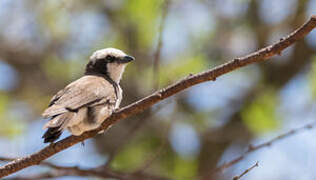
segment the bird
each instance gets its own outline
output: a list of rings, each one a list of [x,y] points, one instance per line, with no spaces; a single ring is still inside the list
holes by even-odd
[[[66,128],[73,136],[78,136],[87,131],[98,128],[114,111],[118,109],[122,99],[122,94],[123,92],[119,84],[127,64],[136,58],[126,54],[121,50],[113,48],[105,48],[94,52],[91,56],[85,68],[85,72],[83,76],[68,85],[63,89],[59,91],[51,99],[47,109],[46,108],[42,114],[43,117],[50,120],[43,127],[46,131],[42,137],[44,139],[44,143],[52,143],[57,140]]]

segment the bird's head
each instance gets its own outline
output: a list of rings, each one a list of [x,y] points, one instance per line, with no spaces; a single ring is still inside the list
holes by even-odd
[[[133,57],[126,54],[122,51],[118,49],[112,48],[105,48],[107,49],[103,49],[95,51],[90,58],[90,60],[86,67],[86,74],[102,74],[107,75],[116,82],[119,83],[119,82],[127,64],[135,59]]]

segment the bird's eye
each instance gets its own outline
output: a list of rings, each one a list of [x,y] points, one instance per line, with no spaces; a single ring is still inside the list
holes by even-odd
[[[109,62],[112,62],[116,59],[114,58],[116,57],[110,55],[106,56],[106,60]]]

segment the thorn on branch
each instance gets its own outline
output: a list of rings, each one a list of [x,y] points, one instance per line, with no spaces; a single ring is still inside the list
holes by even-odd
[[[162,90],[160,91],[156,94],[159,99],[162,97],[162,93],[163,91]]]
[[[238,58],[236,58],[232,61],[234,61],[234,65],[235,64],[238,66],[240,66],[240,59]]]
[[[189,78],[193,76],[193,73],[188,73],[190,74],[186,77]]]
[[[272,50],[272,47],[270,46],[266,48],[266,51],[269,52]]]
[[[248,150],[247,151],[249,152],[254,150],[255,148],[251,143],[248,147]]]
[[[256,164],[255,164],[249,168],[244,171],[241,175],[237,176],[234,177],[233,180],[238,180],[246,174],[250,172],[250,171],[256,167],[260,166],[258,165],[258,161],[257,160]]]

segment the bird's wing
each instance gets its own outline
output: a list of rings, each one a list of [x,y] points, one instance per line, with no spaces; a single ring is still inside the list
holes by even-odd
[[[113,86],[102,77],[94,76],[85,76],[70,84],[64,89],[58,92],[52,99],[48,108],[43,112],[42,116],[46,118],[51,117],[67,112],[76,112],[80,108],[86,106],[92,106],[104,103],[109,100],[115,100],[115,95]]]
[[[50,107],[55,104],[56,101],[64,94],[67,89],[68,85],[67,87],[57,92],[58,93],[51,98],[53,99],[51,99],[49,104],[48,107]]]

